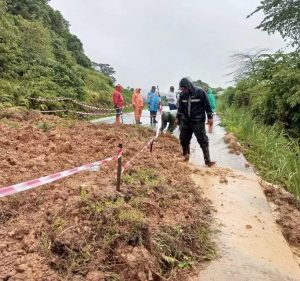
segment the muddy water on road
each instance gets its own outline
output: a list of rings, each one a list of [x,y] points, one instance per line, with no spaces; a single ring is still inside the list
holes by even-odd
[[[230,154],[223,138],[226,132],[219,124],[220,120],[216,116],[213,133],[209,134],[211,158],[217,161],[217,167],[212,169],[206,168],[201,168],[201,173],[193,176],[194,180],[203,190],[205,196],[211,200],[215,209],[216,227],[218,231],[216,238],[219,253],[219,257],[215,260],[204,270],[200,272],[197,281],[300,281],[300,270],[291,250],[276,223],[265,196],[259,183],[260,179],[254,172],[252,168],[245,167],[246,160],[243,155]],[[196,165],[203,166],[203,157],[202,152],[194,137],[191,144],[191,157],[190,162]]]
[[[230,168],[235,170],[244,172],[249,173],[253,173],[253,169],[245,166],[246,160],[242,154],[240,155],[232,154],[228,153],[228,149],[223,139],[226,132],[224,128],[220,126],[220,119],[218,116],[214,116],[214,120],[213,131],[212,133],[207,133],[209,140],[211,159],[217,162],[217,166],[221,167]],[[191,142],[191,157],[190,162],[196,165],[203,165],[204,161],[202,151],[194,136]]]
[[[215,209],[216,227],[219,231],[216,237],[218,247],[219,257],[214,261],[203,271],[201,271],[199,277],[195,280],[202,281],[277,281],[300,280],[300,273],[299,266],[296,262],[290,249],[281,232],[278,228],[272,215],[270,208],[259,184],[259,179],[254,175],[244,174],[234,171],[229,171],[218,168],[204,171],[201,176],[194,174],[194,180],[204,191],[205,196],[211,200]],[[220,177],[226,177],[228,183],[220,183]]]

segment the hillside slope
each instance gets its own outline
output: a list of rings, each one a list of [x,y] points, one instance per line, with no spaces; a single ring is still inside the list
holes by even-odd
[[[110,78],[93,69],[91,60],[85,55],[81,41],[69,31],[69,24],[58,11],[53,10],[48,4],[48,0],[26,0],[22,1],[0,0],[0,107],[19,106],[44,109],[72,108],[73,104],[29,104],[28,96],[51,98],[60,96],[74,98],[83,101],[96,103],[105,106],[111,106],[111,95],[113,88],[113,83]]]

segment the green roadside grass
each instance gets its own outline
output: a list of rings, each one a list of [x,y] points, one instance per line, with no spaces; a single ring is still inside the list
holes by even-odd
[[[290,138],[274,126],[269,126],[258,123],[245,109],[228,106],[220,100],[218,107],[218,111],[221,116],[222,124],[228,132],[232,132],[238,138],[244,149],[244,153],[248,161],[253,164],[261,176],[266,180],[272,183],[281,185],[294,195],[300,201],[300,148],[299,143],[295,140]]]

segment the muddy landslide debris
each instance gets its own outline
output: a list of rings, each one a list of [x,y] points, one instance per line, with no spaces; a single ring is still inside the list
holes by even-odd
[[[115,189],[116,162],[111,162],[96,172],[82,172],[50,184],[0,199],[0,247],[1,255],[0,280],[12,281],[23,280],[44,280],[48,281],[67,280],[77,281],[122,280],[182,280],[193,271],[189,269],[203,261],[214,257],[214,246],[210,239],[211,208],[207,200],[202,198],[201,191],[190,178],[191,170],[184,165],[178,164],[180,149],[178,142],[174,137],[162,136],[155,142],[152,155],[148,149],[133,162],[129,170],[123,175],[122,192],[118,193]],[[116,154],[118,144],[122,142],[125,162],[136,154],[153,135],[153,131],[142,127],[123,125],[94,125],[86,122],[62,119],[52,116],[46,116],[24,111],[4,112],[0,113],[0,187],[7,186],[76,167],[88,162],[94,162]]]

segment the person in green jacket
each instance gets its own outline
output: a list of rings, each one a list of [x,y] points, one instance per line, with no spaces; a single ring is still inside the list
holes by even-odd
[[[207,85],[204,86],[204,91],[206,92],[208,99],[208,101],[210,105],[213,115],[214,114],[216,110],[216,99],[212,89]],[[213,132],[213,127],[214,126],[210,125],[208,127],[208,132],[211,133]]]
[[[209,103],[211,107],[213,113],[215,113],[216,107],[216,99],[212,89],[210,88],[209,87],[207,91],[208,99]]]

